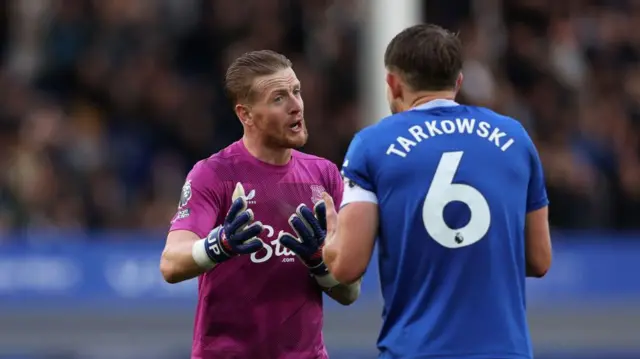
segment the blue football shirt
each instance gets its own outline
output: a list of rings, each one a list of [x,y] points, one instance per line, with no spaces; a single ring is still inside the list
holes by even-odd
[[[435,100],[408,111],[393,115],[357,133],[348,150],[342,170],[345,182],[345,192],[342,205],[359,201],[379,203],[380,224],[377,243],[381,287],[384,300],[383,323],[378,342],[381,358],[443,359],[460,358],[483,358],[500,359],[533,358],[525,310],[525,218],[527,213],[548,205],[542,169],[536,149],[525,129],[515,120],[481,107],[465,106],[449,100]]]

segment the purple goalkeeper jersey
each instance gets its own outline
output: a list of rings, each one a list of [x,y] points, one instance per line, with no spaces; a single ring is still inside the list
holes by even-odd
[[[262,250],[251,255],[238,256],[220,264],[198,278],[198,295],[191,359],[327,359],[322,333],[323,320],[322,303],[322,291],[303,263],[291,252],[279,244],[276,239],[281,230],[292,232],[287,220],[301,202],[311,206],[321,199],[322,192],[327,191],[334,199],[336,204],[341,203],[343,181],[336,166],[325,159],[295,151],[287,165],[279,166],[264,163],[249,154],[241,140],[208,158],[197,163],[188,175],[183,188],[178,211],[172,222],[171,230],[189,230],[204,238],[215,226],[221,225],[231,202],[231,198],[236,182],[243,183],[249,207],[254,211],[255,219],[262,222],[266,228],[260,236],[265,245]]]

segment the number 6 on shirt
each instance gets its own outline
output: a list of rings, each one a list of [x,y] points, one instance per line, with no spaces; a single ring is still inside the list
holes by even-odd
[[[490,209],[486,199],[477,189],[469,185],[452,183],[461,161],[464,151],[448,152],[443,154],[436,169],[435,174],[424,201],[422,214],[423,222],[428,234],[437,242],[446,248],[458,248],[470,245],[482,239],[489,230],[491,219]],[[464,227],[457,229],[452,229],[444,221],[444,209],[446,205],[457,200],[467,205],[471,213],[469,221]]]

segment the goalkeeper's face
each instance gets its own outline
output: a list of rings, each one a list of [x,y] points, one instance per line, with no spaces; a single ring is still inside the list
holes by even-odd
[[[292,68],[288,68],[269,75],[256,78],[253,85],[255,100],[251,107],[253,123],[263,137],[264,143],[272,146],[286,148],[300,148],[306,143],[308,136],[306,125],[304,119],[304,105],[301,95],[300,82]]]

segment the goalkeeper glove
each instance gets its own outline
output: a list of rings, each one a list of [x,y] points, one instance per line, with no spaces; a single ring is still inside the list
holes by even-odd
[[[237,183],[232,198],[233,201],[224,221],[223,225],[214,228],[205,239],[203,243],[206,254],[215,264],[221,263],[235,256],[257,252],[263,248],[263,243],[257,236],[261,233],[264,227],[260,221],[252,223],[254,219],[254,215],[251,209],[247,209],[247,203],[243,188],[241,184]]]
[[[289,249],[296,254],[309,269],[312,274],[318,277],[328,274],[328,270],[322,258],[322,249],[324,245],[326,234],[326,206],[324,201],[318,201],[314,207],[313,211],[303,204],[299,205],[295,213],[289,219],[289,224],[298,236],[295,236],[287,232],[282,231],[279,233],[278,240],[283,246]]]

